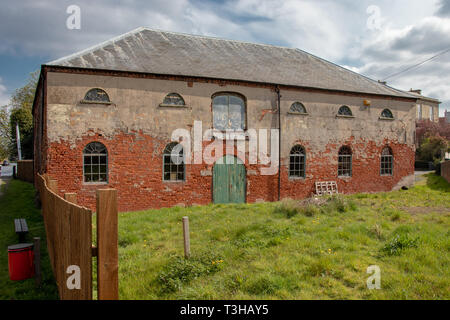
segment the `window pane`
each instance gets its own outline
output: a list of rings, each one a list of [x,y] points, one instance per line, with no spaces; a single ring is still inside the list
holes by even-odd
[[[228,128],[228,106],[226,105],[218,104],[214,104],[213,109],[213,122],[214,128],[220,130],[224,130]]]
[[[84,164],[91,164],[91,156],[84,156]]]
[[[244,129],[245,125],[245,111],[244,102],[241,98],[234,96],[230,96],[229,99],[229,128],[234,130],[239,129]]]

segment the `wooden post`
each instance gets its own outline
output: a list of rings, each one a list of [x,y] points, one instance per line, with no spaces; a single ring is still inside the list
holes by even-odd
[[[119,300],[118,289],[118,218],[117,195],[117,190],[113,189],[99,189],[97,192],[97,242],[98,251],[97,264],[98,300]]]
[[[34,255],[35,275],[35,283],[36,287],[40,287],[41,282],[42,278],[41,273],[41,266],[40,247],[40,237],[35,237],[33,238],[34,242]]]
[[[49,189],[56,194],[58,194],[57,180],[49,179],[47,184],[48,188]]]
[[[13,165],[13,179],[16,179],[17,177],[16,170],[16,166]]]
[[[183,227],[184,245],[184,250],[185,258],[188,259],[189,259],[190,255],[190,244],[189,225],[189,218],[186,216],[182,218],[183,223]]]
[[[77,202],[77,194],[75,193],[65,193],[64,195],[64,199],[69,202],[76,204]]]

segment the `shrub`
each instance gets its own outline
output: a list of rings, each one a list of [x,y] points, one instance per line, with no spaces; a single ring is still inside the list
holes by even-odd
[[[281,201],[277,207],[276,211],[285,215],[289,218],[290,218],[296,215],[300,212],[300,208],[301,208],[298,202],[298,201],[288,198],[286,198],[281,200]]]
[[[250,283],[246,286],[246,290],[248,293],[257,295],[264,294],[272,294],[276,292],[276,290],[279,290],[281,286],[276,282],[272,279],[268,278],[264,277],[266,278],[260,278]]]
[[[418,238],[412,238],[410,237],[406,234],[398,234],[393,238],[383,247],[382,251],[388,255],[392,256],[393,255],[398,255],[404,250],[408,248],[415,248],[418,246],[419,240]]]
[[[219,257],[209,254],[204,255],[187,259],[178,256],[172,257],[169,261],[163,268],[158,275],[158,282],[161,284],[163,292],[172,292],[180,289],[183,283],[187,283],[200,276],[214,273],[220,270],[223,264],[223,260]]]

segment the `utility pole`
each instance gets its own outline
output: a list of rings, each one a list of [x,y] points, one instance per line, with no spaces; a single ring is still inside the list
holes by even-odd
[[[17,122],[16,124],[16,137],[18,153],[19,160],[22,160],[21,148],[20,141],[20,135],[19,126]]]

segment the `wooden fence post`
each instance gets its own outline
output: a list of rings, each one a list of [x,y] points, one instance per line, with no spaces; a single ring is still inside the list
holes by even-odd
[[[183,224],[183,228],[184,246],[184,251],[185,257],[186,259],[190,258],[190,244],[189,225],[189,218],[186,216],[182,218]]]
[[[49,179],[47,185],[48,189],[49,189],[56,194],[58,194],[58,191],[57,180]]]
[[[34,242],[34,254],[35,274],[35,284],[38,288],[40,286],[42,277],[41,276],[41,267],[40,248],[40,237],[35,237],[33,238]]]
[[[72,203],[76,204],[77,200],[77,194],[75,193],[65,193],[64,195],[64,199],[69,202]]]
[[[113,189],[99,189],[97,192],[97,210],[96,214],[97,218],[97,247],[98,249],[97,264],[98,300],[119,300],[118,287],[118,218],[117,195],[117,190]]]

